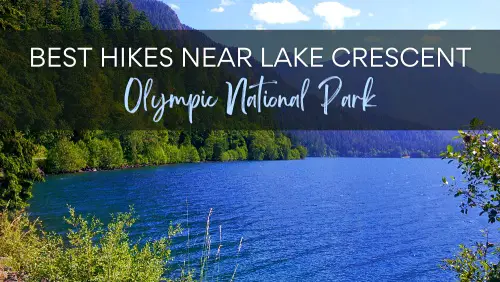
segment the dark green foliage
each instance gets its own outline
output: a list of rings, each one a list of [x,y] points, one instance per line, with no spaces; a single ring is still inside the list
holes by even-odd
[[[96,30],[100,30],[101,26],[99,18],[99,9],[97,3],[93,0],[82,0],[81,10],[80,12],[82,19],[83,28],[85,29]]]
[[[19,9],[20,8],[11,2],[13,1],[5,0],[0,0],[0,28],[4,30],[21,30],[19,23],[23,14]]]
[[[100,19],[103,29],[108,29],[117,30],[121,28],[120,23],[118,12],[118,8],[115,2],[110,0],[105,0],[100,9]]]
[[[100,10],[100,19],[103,29],[122,30],[129,30],[133,29],[148,30],[152,29],[152,26],[147,18],[143,12],[140,12],[134,9],[130,1],[126,0],[105,0],[102,4]]]
[[[80,15],[80,1],[78,0],[64,0],[63,3],[62,22],[62,26],[64,30],[78,30],[82,28],[82,23]]]
[[[133,20],[133,16],[134,12],[131,3],[127,0],[113,0],[116,4],[118,11],[118,17],[120,24],[120,26],[124,29],[128,29],[131,25]]]
[[[206,155],[206,160],[216,161],[220,161],[222,157],[223,152],[225,152],[229,147],[228,139],[227,137],[227,133],[223,131],[212,131],[209,135],[205,142],[204,150]]]
[[[20,209],[27,206],[27,201],[31,196],[31,191],[34,181],[41,181],[42,177],[35,167],[33,159],[37,151],[37,147],[20,132],[4,131],[0,131],[0,209]]]

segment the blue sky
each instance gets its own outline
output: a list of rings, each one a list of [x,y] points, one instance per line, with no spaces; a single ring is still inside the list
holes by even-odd
[[[197,29],[421,29],[500,29],[500,21],[498,17],[500,6],[500,0],[405,0],[347,0],[343,1],[311,0],[161,0],[174,8],[182,22]]]

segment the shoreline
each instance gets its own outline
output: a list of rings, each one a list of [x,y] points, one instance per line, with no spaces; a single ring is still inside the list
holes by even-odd
[[[193,164],[216,163],[224,163],[243,162],[247,162],[251,161],[255,162],[278,161],[299,161],[305,159],[293,159],[291,160],[245,160],[223,161],[210,161],[188,162],[171,163],[161,164],[151,164],[153,165],[146,164],[128,165],[124,165],[118,168],[107,169],[103,168],[87,168],[72,172],[47,173],[45,172],[40,167],[36,168],[41,171],[42,175],[46,176],[57,175],[73,174],[88,173],[104,171],[114,171],[127,170],[143,168],[152,167],[158,167],[175,165],[188,164]]]
[[[441,157],[388,157],[379,157],[375,156],[365,157],[358,157],[336,156],[325,156],[321,157],[315,156],[309,156],[304,159],[284,160],[248,160],[222,161],[211,161],[189,162],[170,163],[162,164],[145,164],[127,165],[123,165],[122,167],[110,169],[96,168],[86,168],[78,171],[70,172],[48,173],[44,172],[40,167],[36,168],[41,172],[43,176],[51,176],[62,175],[77,174],[97,172],[108,171],[116,171],[137,169],[142,168],[155,167],[159,167],[175,165],[190,164],[197,164],[220,163],[247,162],[257,162],[280,161],[299,161],[311,158],[342,159],[441,159]]]

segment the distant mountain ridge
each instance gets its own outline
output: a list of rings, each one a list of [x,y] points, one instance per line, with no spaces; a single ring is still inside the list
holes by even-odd
[[[480,73],[470,68],[451,68],[411,69],[400,67],[393,69],[386,68],[376,69],[354,68],[334,68],[331,62],[326,64],[324,68],[290,68],[280,65],[274,69],[261,69],[256,66],[252,67],[252,73],[259,75],[278,74],[284,82],[295,89],[299,87],[299,83],[306,77],[311,78],[311,85],[317,85],[320,81],[333,74],[340,76],[344,83],[345,93],[356,93],[367,78],[371,76],[374,78],[374,90],[377,95],[377,113],[384,117],[420,125],[423,126],[414,129],[434,128],[439,129],[449,129],[465,125],[473,118],[478,118],[489,123],[496,122],[496,111],[490,110],[492,105],[500,104],[500,97],[496,92],[500,87],[498,75]],[[180,21],[175,11],[167,3],[156,0],[130,0],[136,9],[144,12],[153,26],[161,30],[194,30]],[[196,41],[193,45],[221,45],[215,43],[202,32],[195,35],[190,34],[191,39]],[[449,95],[440,95],[444,93],[456,93],[451,100]],[[381,123],[388,124],[388,120],[382,119]],[[469,115],[461,109],[467,109]],[[321,95],[316,88],[315,93]],[[423,116],[421,110],[425,112]]]
[[[333,75],[340,77],[343,83],[342,92],[347,93],[359,93],[360,86],[363,86],[367,78],[372,77],[374,81],[372,93],[376,94],[377,113],[386,114],[393,118],[425,125],[425,128],[450,129],[458,128],[450,125],[467,125],[472,118],[477,118],[492,126],[498,126],[498,115],[495,107],[500,104],[500,97],[498,90],[500,86],[500,75],[490,73],[482,73],[468,66],[458,67],[442,66],[438,68],[427,68],[419,67],[409,68],[399,65],[394,68],[372,68],[347,66],[342,68],[336,66],[330,61],[326,61],[323,68],[311,68],[303,67],[291,68],[286,65],[282,64],[275,69],[285,81],[292,85],[297,85],[297,81],[301,81],[306,77],[310,79],[312,85],[317,85],[324,79]],[[418,59],[418,55],[408,54],[404,57],[412,62]],[[317,91],[318,96],[322,96],[323,92]]]

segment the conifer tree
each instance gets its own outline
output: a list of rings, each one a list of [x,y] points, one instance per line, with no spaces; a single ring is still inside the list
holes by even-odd
[[[83,0],[82,3],[80,13],[82,20],[83,28],[91,30],[99,30],[101,29],[101,25],[99,19],[99,9],[97,3],[93,0]]]
[[[78,0],[65,0],[64,3],[63,14],[62,21],[63,29],[68,30],[78,30],[82,28],[80,13],[80,1]]]
[[[11,0],[0,0],[0,28],[4,30],[20,30],[21,28],[20,24],[20,20],[23,15],[18,6],[14,5]]]
[[[124,29],[130,29],[134,20],[134,14],[135,14],[131,3],[127,0],[116,0],[115,2],[118,9],[118,17],[120,22],[120,26]]]
[[[111,29],[116,30],[121,29],[118,13],[118,9],[117,5],[114,1],[108,0],[106,0],[106,1],[102,3],[100,11],[100,21],[103,29]]]
[[[148,20],[146,15],[144,12],[140,12],[134,18],[134,20],[131,28],[133,29],[140,30],[152,30],[153,28],[153,27]]]

